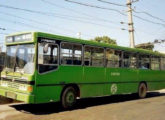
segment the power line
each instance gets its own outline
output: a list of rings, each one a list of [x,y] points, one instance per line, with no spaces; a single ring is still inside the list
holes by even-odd
[[[18,30],[10,28],[8,28],[0,27],[0,31],[1,30],[7,31],[5,30],[12,31],[18,31]],[[0,12],[0,14],[1,14],[1,13]]]
[[[42,25],[47,26],[48,28],[48,26],[52,28],[54,27],[55,28],[60,28],[57,30],[61,30],[59,29],[64,30],[68,32],[73,32],[71,33],[76,32],[70,29],[65,29],[56,25],[49,24],[38,21],[32,19],[20,17],[21,16],[14,15],[9,13],[3,12],[0,11],[0,14],[4,14],[5,15],[10,16],[21,19],[27,21],[28,21]],[[90,36],[91,38],[91,35],[84,34],[84,35],[89,37]]]
[[[132,15],[135,17],[144,21],[149,22],[153,24],[161,25],[161,26],[165,27],[165,24],[164,24],[157,22],[152,21],[138,16],[136,15]]]
[[[151,17],[159,20],[163,22],[165,22],[165,20],[164,20],[149,13],[145,11],[140,11],[132,10],[136,13],[142,13],[147,15]],[[150,20],[140,17],[136,15],[133,15],[133,16],[142,20],[148,22],[159,25],[163,25],[164,27],[165,24],[160,23],[156,22],[154,22]],[[124,5],[115,3],[109,2],[102,0],[98,0],[98,1],[110,4],[118,6],[120,6],[127,7]]]
[[[4,35],[8,35],[10,33],[0,33],[0,34]]]
[[[115,3],[107,1],[102,0],[98,0],[98,1],[109,4],[121,7],[126,7],[126,5]]]
[[[142,30],[144,29],[138,29],[136,26],[135,28],[135,32],[139,32],[144,34],[148,34],[150,36],[155,36],[155,34],[153,34],[148,31]]]
[[[107,8],[99,6],[88,4],[74,1],[70,0],[65,0],[65,1],[77,4],[84,6],[89,7],[100,9],[112,11],[114,11],[124,16],[128,16],[127,15],[116,9]],[[148,22],[154,24],[160,25],[164,27],[165,27],[165,24],[164,24],[157,22],[152,21],[145,18],[139,17],[141,16],[133,15],[135,17],[146,22]]]
[[[0,19],[0,21],[8,22],[16,24],[21,25],[32,28],[33,28],[37,29],[35,28],[40,29],[46,31],[53,32],[55,32],[49,29],[42,28],[37,26],[31,25],[26,23],[15,21],[4,19]]]
[[[16,15],[4,12],[0,12],[0,14],[1,14],[13,17],[21,19],[27,21],[33,22],[41,25],[45,25],[50,27],[54,27],[52,25],[38,21],[32,19],[26,18],[21,17]],[[57,25],[56,27],[58,27]]]
[[[140,39],[139,38],[139,37],[136,31],[134,31],[137,39],[139,41],[140,40],[140,43],[141,41],[141,39]]]
[[[56,16],[69,17],[73,18],[75,16],[73,16],[62,14],[55,13],[47,12],[40,11],[27,9],[21,8],[10,6],[4,5],[0,5],[0,7],[11,9],[23,11],[27,12],[40,14],[43,15],[52,16]],[[84,19],[83,17],[75,17],[77,18]],[[85,19],[86,19],[86,18],[85,17]]]
[[[137,16],[134,15],[137,18],[141,19],[142,20],[147,22],[149,22],[154,24],[157,24],[157,25],[163,25],[164,26],[164,24],[158,23],[157,22],[154,22],[144,18]],[[12,7],[12,9],[16,9],[19,10],[23,8],[18,8],[18,9],[14,7],[14,8]],[[51,14],[48,13],[48,15],[47,16],[54,16]],[[28,12],[34,13],[34,12],[28,10]],[[46,13],[46,14],[43,14],[43,15],[46,15],[47,13],[46,12],[43,12]],[[66,15],[65,18],[62,19],[66,19]],[[111,28],[111,27],[107,27],[107,28]],[[3,5],[0,5],[0,7]],[[68,0],[66,0],[67,2]],[[41,12],[40,10],[39,12]],[[107,9],[104,9],[107,10]],[[9,6],[7,8],[9,7]],[[3,6],[4,7],[4,6]],[[11,7],[11,6],[10,6]],[[88,6],[89,7],[89,6]],[[100,8],[99,8],[100,9]],[[25,9],[26,10],[26,9]],[[35,12],[36,13],[36,12]],[[38,14],[38,13],[37,13]],[[40,13],[39,13],[40,14]],[[124,14],[124,13],[123,13]],[[125,15],[124,16],[125,16]],[[18,23],[17,23],[18,24]],[[46,25],[46,24],[45,25]]]
[[[119,22],[108,20],[101,18],[97,16],[90,15],[83,12],[82,12],[72,9],[65,7],[64,7],[60,5],[58,5],[52,2],[45,0],[40,0],[43,2],[52,6],[53,6],[67,10],[68,10],[75,13],[79,15],[79,14],[89,17],[86,19],[92,19],[97,20],[102,22],[115,23],[119,23]]]
[[[70,0],[64,0],[71,3],[79,4],[79,5],[91,7],[105,10],[113,11],[125,16],[127,15],[122,12],[116,9],[108,8],[107,8],[100,6],[93,5],[85,3],[78,2]]]
[[[132,13],[133,9],[132,11],[132,3],[136,1],[128,0],[127,0],[127,4],[126,5],[110,2],[109,2],[102,0],[98,0],[98,1],[109,4],[121,7],[125,7],[123,8],[128,7],[128,12],[127,10],[128,14],[128,27],[129,31],[128,29],[130,40],[130,47],[133,48],[135,47],[134,32],[135,32],[134,27],[133,19],[132,15],[133,17]]]
[[[0,5],[0,7],[3,7],[3,8],[15,9],[15,10],[25,11],[25,12],[30,12],[30,13],[37,13],[37,14],[46,15],[46,16],[54,16],[55,17],[55,16],[62,16],[62,17],[71,17],[71,18],[74,18],[74,16],[70,16],[70,15],[58,14],[59,13],[43,12],[43,11],[36,11],[36,10],[24,9],[24,8],[18,8],[18,7],[7,6],[7,5]],[[78,17],[76,16],[76,18],[84,19],[83,17]],[[87,19],[85,18],[85,19]]]
[[[165,20],[156,16],[153,15],[145,11],[140,11],[132,10],[136,13],[141,13],[153,18],[159,20],[163,22],[165,22]]]
[[[14,7],[5,5],[0,5],[0,7],[12,9],[24,11],[34,13],[45,14],[43,15],[47,14],[51,14],[49,13],[39,11],[37,11],[26,9]]]
[[[66,10],[70,10],[71,11],[79,14],[80,13],[83,15],[87,16],[91,18],[91,16],[85,13],[81,12],[78,13],[77,10],[76,10],[69,8],[59,5],[56,4],[52,2],[45,0],[40,0],[43,2],[50,5],[55,6],[59,8],[65,9]]]
[[[108,8],[100,6],[98,6],[90,4],[80,2],[69,0],[65,0],[65,1],[76,4],[83,6],[95,8],[100,9],[112,11],[114,11],[124,16],[126,16],[126,14],[125,14],[120,11],[116,9]],[[160,22],[155,22],[151,20],[149,20],[145,18],[139,17],[141,16],[133,15],[135,17],[146,22],[152,23],[153,24],[160,25],[164,27],[165,27],[165,24],[159,23]],[[122,6],[125,7],[125,6],[120,4],[109,2],[102,0],[98,0],[98,1],[106,3],[111,4],[118,6]],[[137,1],[132,1],[130,2],[129,3],[128,1],[127,6],[131,5],[132,2],[136,2]],[[128,31],[133,33],[134,29],[133,30],[133,26],[132,29],[131,29]],[[133,25],[132,21],[131,23],[127,24],[129,25]],[[134,45],[132,41],[131,44],[132,42],[131,46],[133,46]],[[132,11],[132,8],[130,8],[129,11]],[[133,39],[133,34],[132,34],[131,38]]]
[[[46,12],[37,11],[33,10],[25,9],[15,7],[3,5],[0,5],[0,7],[2,7],[12,9],[24,11],[28,12],[33,13],[44,15],[53,17],[63,19],[67,20],[65,19],[78,22],[90,24],[100,26],[106,28],[110,28],[121,29],[116,27],[104,25],[97,23],[92,22],[84,20],[80,20],[72,18],[69,18],[65,16],[54,15]]]

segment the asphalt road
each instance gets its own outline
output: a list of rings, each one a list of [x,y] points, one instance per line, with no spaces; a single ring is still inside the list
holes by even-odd
[[[119,96],[101,97],[84,99],[78,100],[77,106],[75,109],[66,111],[61,108],[59,104],[59,103],[44,104],[36,105],[31,105],[20,103],[10,104],[0,105],[0,120],[165,120],[165,90],[161,90],[163,91],[155,92],[150,92],[147,97],[148,98],[143,99],[139,99],[134,95],[121,95]]]

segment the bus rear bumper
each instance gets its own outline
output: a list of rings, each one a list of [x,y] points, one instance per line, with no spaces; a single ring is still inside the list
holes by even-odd
[[[34,103],[34,95],[29,94],[25,93],[17,92],[8,90],[4,88],[0,87],[0,95],[5,97],[20,101],[22,101],[28,103]]]

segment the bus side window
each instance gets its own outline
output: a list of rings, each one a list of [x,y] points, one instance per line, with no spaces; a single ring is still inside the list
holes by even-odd
[[[154,70],[160,70],[160,58],[155,56],[152,56],[151,59],[151,69]]]
[[[134,53],[124,52],[123,59],[123,64],[125,68],[137,68],[137,54]]]
[[[0,71],[3,69],[5,61],[5,53],[1,52],[0,55]]]
[[[123,67],[128,68],[130,67],[130,53],[124,52],[123,59]]]
[[[148,55],[139,55],[139,65],[138,65],[140,69],[150,69],[150,56]]]
[[[162,57],[161,60],[161,70],[165,70],[165,57]]]
[[[82,45],[73,44],[73,65],[82,65]]]
[[[48,48],[47,52],[44,52],[44,48],[46,44],[47,43],[39,43],[38,52],[38,61],[39,69],[39,73],[42,73],[47,72],[52,70],[57,69],[58,65],[58,46],[56,44],[52,43],[49,44],[47,50]]]
[[[111,49],[106,49],[106,65],[107,67],[116,68],[121,67],[121,53],[122,52]]]
[[[94,47],[92,53],[92,66],[104,66],[104,49],[103,48],[99,48],[95,47],[97,48]]]
[[[86,46],[84,48],[84,65],[87,66],[91,66],[91,59],[92,47]]]
[[[137,68],[137,54],[132,54],[130,57],[130,68]]]
[[[61,46],[61,64],[68,65],[81,65],[82,63],[82,45],[75,44],[69,43],[62,43]]]
[[[89,66],[104,66],[104,48],[94,47],[89,46],[85,46],[84,57],[84,65]]]

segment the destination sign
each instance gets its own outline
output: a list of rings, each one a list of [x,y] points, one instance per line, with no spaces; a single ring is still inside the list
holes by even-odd
[[[6,39],[6,43],[18,42],[31,41],[32,39],[32,34],[30,33],[26,33],[28,34],[24,34],[13,36],[7,36]]]

